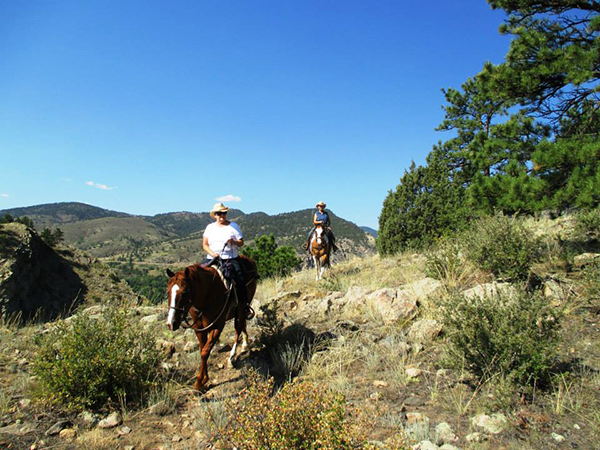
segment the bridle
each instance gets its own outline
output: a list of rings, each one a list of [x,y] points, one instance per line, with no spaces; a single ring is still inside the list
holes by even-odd
[[[181,320],[181,325],[182,329],[186,330],[190,328],[194,329],[194,331],[199,332],[207,331],[215,325],[228,308],[233,287],[227,290],[227,295],[223,307],[215,320],[204,328],[193,328],[200,320],[203,314],[208,308],[201,310],[197,308],[192,304],[191,300],[187,299],[190,305],[187,309],[175,306],[170,306],[169,309],[183,314],[183,318]],[[196,315],[196,318],[192,324],[189,323],[188,316],[190,309],[193,309]],[[180,303],[184,296],[186,296],[190,293],[191,289],[185,289],[180,295]]]
[[[322,226],[316,226],[314,232],[314,240],[316,244],[316,249],[321,250],[326,247],[327,243],[323,237],[325,233],[325,228]],[[317,231],[320,227],[321,231],[320,236]]]

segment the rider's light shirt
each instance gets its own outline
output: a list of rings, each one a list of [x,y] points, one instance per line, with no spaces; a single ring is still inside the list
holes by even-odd
[[[218,226],[216,222],[213,222],[206,227],[203,236],[208,238],[209,249],[214,252],[219,254],[222,259],[238,258],[238,253],[237,246],[230,244],[225,245],[227,241],[232,238],[236,240],[244,239],[240,228],[235,222],[231,222],[226,226]],[[208,260],[212,258],[212,255],[207,255]]]

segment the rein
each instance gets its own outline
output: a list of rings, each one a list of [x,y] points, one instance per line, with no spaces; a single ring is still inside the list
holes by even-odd
[[[215,320],[207,326],[203,328],[193,328],[198,322],[201,318],[204,312],[200,310],[195,307],[196,306],[191,305],[190,309],[193,308],[197,315],[197,317],[191,325],[189,324],[187,315],[183,318],[181,327],[182,326],[183,329],[187,329],[191,328],[195,331],[200,332],[206,331],[215,325],[215,324],[221,317],[227,309],[231,295],[233,287],[227,291],[227,295],[223,307]],[[178,311],[184,312],[183,308],[178,308],[170,307]]]

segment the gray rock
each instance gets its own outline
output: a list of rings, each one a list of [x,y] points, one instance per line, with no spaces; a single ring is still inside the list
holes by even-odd
[[[481,414],[472,418],[471,420],[471,424],[478,427],[482,428],[486,431],[491,434],[499,434],[507,428],[508,422],[504,414],[500,413],[495,413],[490,416],[486,414]]]
[[[424,440],[417,444],[412,447],[413,450],[438,450],[438,446],[428,440]]]
[[[93,413],[89,411],[84,411],[79,416],[81,420],[86,426],[91,428],[99,422],[99,420],[98,416]]]
[[[515,293],[515,288],[512,284],[508,283],[503,283],[493,282],[479,285],[467,290],[462,293],[465,298],[469,299],[477,297],[481,298],[485,296],[486,297],[491,297],[495,296],[499,294],[512,295]]]
[[[59,434],[62,430],[69,426],[71,424],[70,420],[62,419],[58,421],[44,433],[48,436],[51,436]]]
[[[404,291],[410,293],[410,296],[414,298],[418,301],[423,301],[425,300],[438,289],[442,286],[442,283],[438,280],[431,278],[426,277],[418,280],[414,282],[408,284],[404,287]]]
[[[479,432],[473,432],[465,437],[465,438],[468,442],[472,442],[479,443],[485,441],[483,440],[487,440],[487,436],[486,436]]]
[[[441,443],[448,444],[458,441],[458,438],[449,424],[445,422],[441,422],[436,426],[435,430],[439,437],[439,440]]]
[[[380,313],[384,323],[389,324],[401,321],[409,320],[415,317],[418,311],[417,301],[414,295],[405,290],[385,288],[376,291],[368,295],[366,299],[369,304]]]
[[[118,412],[114,412],[102,420],[98,423],[98,427],[104,429],[108,429],[113,428],[120,425],[122,423],[122,419],[121,416]]]
[[[557,442],[560,443],[565,441],[565,437],[557,433],[553,432],[554,433],[551,433],[552,438]]]
[[[410,328],[408,332],[408,337],[410,341],[415,342],[420,342],[420,343],[432,341],[439,335],[442,330],[442,325],[437,321],[433,319],[422,319],[415,322]]]
[[[574,266],[578,268],[582,268],[590,264],[591,264],[600,258],[600,254],[598,253],[584,253],[574,257]]]

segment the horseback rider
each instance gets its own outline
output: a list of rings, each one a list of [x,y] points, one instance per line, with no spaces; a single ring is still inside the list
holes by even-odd
[[[228,278],[232,278],[235,283],[236,291],[239,302],[243,312],[248,320],[254,318],[254,312],[248,303],[246,287],[246,278],[241,259],[237,250],[244,245],[243,235],[239,226],[234,222],[227,220],[226,216],[229,208],[221,203],[216,203],[210,212],[210,215],[215,221],[207,226],[203,235],[203,248],[207,255],[207,259],[203,260],[203,265],[220,258],[221,263],[225,268],[229,268],[230,275],[223,274]]]
[[[331,229],[331,225],[329,215],[325,210],[326,205],[322,200],[320,202],[316,204],[317,212],[316,210],[313,216],[313,226],[309,233],[307,238],[307,242],[303,245],[303,249],[308,250],[310,246],[311,237],[317,225],[321,225],[323,228],[332,246],[333,251],[339,250],[335,243],[335,237]]]

